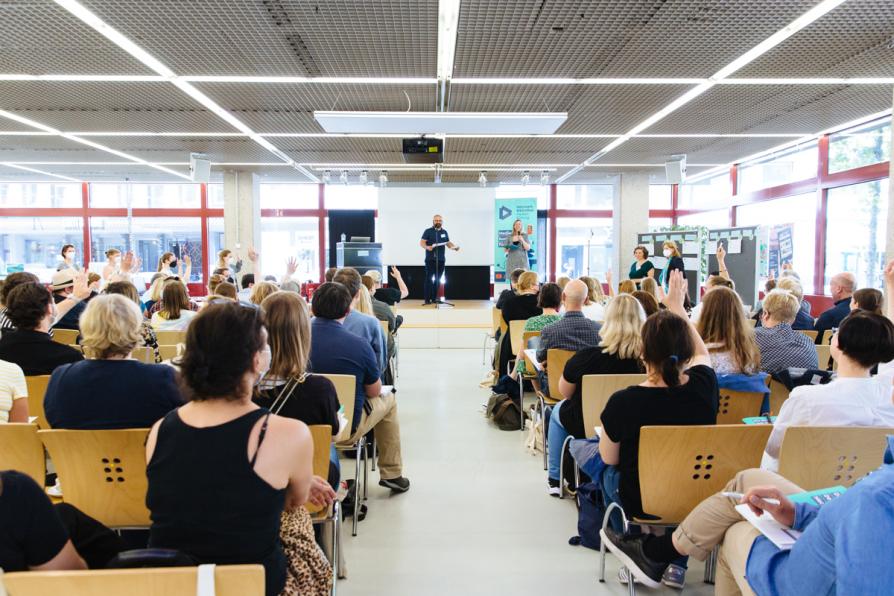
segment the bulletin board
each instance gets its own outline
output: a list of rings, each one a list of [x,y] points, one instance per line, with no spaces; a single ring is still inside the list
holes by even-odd
[[[708,272],[718,271],[718,265],[715,253],[718,242],[724,245],[726,252],[725,263],[730,276],[735,283],[736,290],[745,305],[752,307],[757,303],[759,286],[761,235],[758,226],[753,227],[725,228],[709,230],[707,250],[708,256]]]
[[[690,301],[694,305],[699,299],[699,285],[702,251],[702,245],[698,231],[690,230],[688,231],[673,231],[641,233],[637,235],[638,243],[648,248],[650,254],[649,259],[656,268],[656,281],[659,281],[660,274],[666,267],[668,259],[663,256],[662,244],[669,239],[675,241],[680,250],[684,263]]]

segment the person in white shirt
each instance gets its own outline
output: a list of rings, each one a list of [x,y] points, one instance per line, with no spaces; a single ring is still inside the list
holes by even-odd
[[[891,383],[886,379],[870,377],[870,371],[877,363],[894,359],[894,324],[880,315],[864,311],[858,311],[850,314],[841,324],[831,343],[831,355],[838,365],[838,377],[829,384],[796,387],[784,403],[775,422],[762,459],[761,468],[778,472],[778,457],[786,428],[790,426],[861,426],[894,427],[894,401]]]
[[[164,285],[162,293],[162,307],[151,316],[151,326],[156,330],[174,330],[179,331],[186,330],[191,320],[197,313],[190,310],[189,298],[186,287],[182,281],[173,281]]]
[[[27,398],[27,387],[25,377],[21,368],[15,364],[0,359],[0,423],[28,423],[29,413]]]

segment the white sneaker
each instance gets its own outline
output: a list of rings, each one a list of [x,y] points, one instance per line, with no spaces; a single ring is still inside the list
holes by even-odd
[[[548,484],[548,495],[555,497],[561,497],[561,489],[558,483],[554,485],[552,481],[549,478],[547,482]]]

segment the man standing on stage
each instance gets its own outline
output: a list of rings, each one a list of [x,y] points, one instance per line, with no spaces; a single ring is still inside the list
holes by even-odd
[[[441,277],[444,273],[445,261],[445,247],[458,252],[459,247],[450,242],[448,233],[443,227],[443,217],[436,214],[433,219],[433,226],[423,232],[419,245],[426,250],[425,260],[424,305],[433,304],[438,301],[437,295]]]

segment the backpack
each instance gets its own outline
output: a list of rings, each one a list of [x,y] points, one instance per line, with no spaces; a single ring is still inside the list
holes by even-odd
[[[571,538],[568,544],[579,545],[596,550],[600,549],[600,533],[606,508],[604,504],[601,486],[592,481],[583,484],[577,488],[578,520],[578,535]]]
[[[522,416],[521,409],[514,399],[508,395],[504,394],[493,394],[488,402],[487,409],[488,416],[493,418],[494,423],[499,429],[509,431],[521,429]]]

